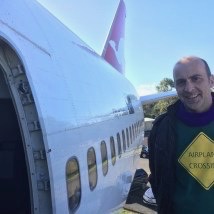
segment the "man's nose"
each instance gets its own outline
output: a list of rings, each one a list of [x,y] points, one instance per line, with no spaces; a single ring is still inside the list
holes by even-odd
[[[187,83],[186,84],[184,90],[188,92],[191,92],[194,88],[194,84],[189,80],[185,82]]]

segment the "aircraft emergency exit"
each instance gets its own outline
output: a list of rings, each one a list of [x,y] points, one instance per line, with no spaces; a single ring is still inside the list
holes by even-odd
[[[128,192],[140,153],[143,137],[144,126],[142,105],[134,87],[123,75],[123,60],[119,60],[124,37],[119,38],[118,35],[124,35],[114,33],[119,22],[115,18],[110,33],[115,36],[109,36],[102,55],[97,54],[71,31],[58,20],[45,8],[35,0],[2,0],[0,10],[0,129],[0,213],[15,214],[84,213],[110,213],[124,201]],[[120,1],[117,12],[116,17],[125,17],[124,1]],[[112,59],[111,51],[115,54]]]

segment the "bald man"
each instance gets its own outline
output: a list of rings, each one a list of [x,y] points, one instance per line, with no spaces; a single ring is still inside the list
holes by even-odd
[[[183,58],[176,63],[173,70],[173,75],[175,86],[179,99],[176,103],[168,107],[167,112],[159,116],[155,121],[148,141],[149,147],[149,162],[151,174],[150,179],[151,186],[157,203],[159,214],[188,214],[192,213],[197,214],[214,214],[214,103],[214,94],[210,91],[214,84],[214,79],[206,60],[193,56],[189,56]]]

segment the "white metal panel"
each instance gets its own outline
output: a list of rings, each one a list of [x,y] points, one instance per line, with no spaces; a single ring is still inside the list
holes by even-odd
[[[73,156],[77,156],[80,164],[82,179],[87,179],[86,156],[88,147],[93,145],[98,152],[99,150],[99,142],[104,139],[109,143],[109,136],[118,132],[130,125],[143,118],[142,110],[140,110],[140,103],[134,87],[120,74],[109,65],[100,57],[86,50],[78,45],[81,41],[53,17],[33,1],[6,1],[1,5],[0,22],[1,29],[0,35],[6,39],[15,49],[23,63],[30,86],[33,94],[39,117],[46,149],[51,181],[51,187],[54,213],[68,213],[67,200],[67,193],[65,179],[65,165],[68,159]],[[96,211],[95,203],[101,208],[101,203],[100,198],[102,189],[106,188],[106,197],[110,197],[111,192],[108,192],[109,188],[116,194],[121,171],[126,171],[125,167],[130,170],[134,168],[135,148],[141,144],[140,137],[130,149],[132,153],[123,156],[120,160],[123,164],[116,164],[114,168],[109,161],[110,170],[108,178],[102,178],[102,187],[99,182],[97,188],[93,193],[95,199],[94,204],[89,203],[90,191],[87,182],[82,181],[83,187],[87,194],[82,194],[82,203],[78,212],[81,213],[89,208]],[[115,114],[115,110],[122,109],[128,113],[127,98],[128,94],[136,97],[134,108],[137,114],[119,116]],[[16,11],[15,2],[23,12],[24,16],[22,16]],[[110,162],[110,147],[108,149],[109,160]],[[10,7],[10,13],[6,16],[8,9]],[[48,24],[42,21],[48,19]]]

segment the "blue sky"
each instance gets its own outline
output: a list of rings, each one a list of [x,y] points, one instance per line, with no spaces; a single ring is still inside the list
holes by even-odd
[[[172,78],[172,69],[174,65],[182,56],[191,55],[195,55],[204,58],[210,66],[212,71],[214,68],[214,28],[213,24],[214,16],[214,0],[164,0],[160,1],[154,0],[124,0],[126,5],[126,11],[127,15],[126,22],[125,49],[126,71],[125,75],[133,84],[141,95],[155,92],[155,87],[164,77]],[[63,22],[65,22],[73,31],[99,54],[101,53],[118,5],[120,0],[37,0],[52,9]]]

